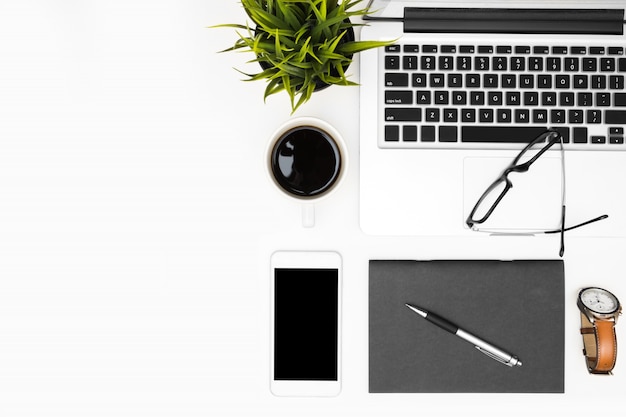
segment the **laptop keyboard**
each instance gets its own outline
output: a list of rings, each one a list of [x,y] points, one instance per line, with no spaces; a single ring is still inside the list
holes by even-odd
[[[625,88],[626,60],[623,47],[594,45],[580,46],[474,45],[447,44],[398,44],[385,47],[382,86],[384,96],[381,111],[384,120],[381,147],[453,148],[473,148],[506,147],[512,143],[528,142],[549,127],[562,133],[565,145],[568,149],[601,150],[626,150],[624,129],[626,125],[626,92]]]

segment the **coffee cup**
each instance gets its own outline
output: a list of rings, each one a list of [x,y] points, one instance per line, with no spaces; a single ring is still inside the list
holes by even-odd
[[[326,198],[336,190],[343,178],[347,169],[347,162],[345,146],[339,133],[329,124],[319,119],[308,117],[298,117],[290,120],[285,123],[272,135],[268,149],[267,156],[268,171],[273,182],[283,194],[302,203],[302,226],[312,228],[315,224],[315,210],[314,203]]]

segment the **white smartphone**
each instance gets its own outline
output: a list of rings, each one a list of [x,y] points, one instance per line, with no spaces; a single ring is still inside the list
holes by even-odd
[[[280,251],[273,254],[271,258],[271,346],[270,371],[271,375],[270,388],[273,394],[279,396],[337,396],[341,389],[341,307],[342,263],[341,256],[335,252],[302,252]]]

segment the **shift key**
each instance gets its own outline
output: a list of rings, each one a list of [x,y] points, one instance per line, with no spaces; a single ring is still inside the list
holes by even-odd
[[[405,121],[412,121],[417,122],[421,121],[421,108],[385,108],[385,120],[398,122]]]
[[[626,110],[605,110],[605,123],[611,125],[626,125]]]

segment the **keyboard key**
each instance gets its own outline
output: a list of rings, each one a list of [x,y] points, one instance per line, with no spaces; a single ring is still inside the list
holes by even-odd
[[[476,70],[481,71],[487,71],[490,69],[490,65],[489,58],[487,57],[475,57],[474,64]]]
[[[521,57],[511,57],[510,62],[510,67],[512,71],[524,71],[526,67],[525,62],[525,58]]]
[[[605,110],[605,123],[611,125],[626,125],[626,111],[620,110]]]
[[[385,104],[413,104],[413,95],[412,91],[404,90],[400,91],[390,90],[386,90],[385,93]]]
[[[416,100],[418,104],[423,105],[430,105],[431,103],[431,91],[429,90],[420,90],[416,92]]]
[[[418,68],[418,62],[417,58],[419,58],[415,55],[408,55],[403,57],[403,69],[406,70],[417,70]]]
[[[587,119],[587,124],[598,124],[602,123],[602,112],[599,110],[594,110],[596,109],[592,110],[587,110],[587,114],[586,115]]]
[[[541,96],[541,104],[544,106],[556,106],[557,102],[557,97],[555,92],[543,92]]]
[[[475,51],[475,46],[463,45],[459,48],[460,53],[474,53]]]
[[[434,70],[435,68],[435,57],[433,56],[421,56],[421,70]]]
[[[622,107],[626,106],[626,93],[615,93],[614,96],[614,101],[613,99],[614,106],[618,107]]]
[[[512,47],[510,46],[497,46],[496,51],[499,54],[508,54],[512,53]]]
[[[472,92],[470,96],[470,102],[472,105],[476,105],[481,106],[479,105],[484,105],[485,101],[485,93],[481,91],[475,91],[477,92]]]
[[[461,110],[462,120],[462,122],[469,123],[474,123],[476,120],[476,109],[472,108],[465,108]]]
[[[572,46],[570,49],[570,53],[573,55],[585,55],[587,52],[587,48],[583,46]]]
[[[496,71],[506,71],[508,67],[507,62],[508,64],[508,61],[506,57],[502,57],[498,56],[493,58],[493,61],[492,66],[495,72]]]
[[[478,48],[478,52],[482,54],[489,54],[493,53],[494,49],[493,46],[479,46]]]
[[[425,111],[425,115],[426,121],[431,122],[439,122],[440,120],[440,109],[438,108],[427,108]]]
[[[546,126],[536,127],[491,126],[463,126],[461,129],[461,142],[479,142],[514,143],[527,143],[531,141],[546,130]]]
[[[624,48],[622,47],[609,47],[608,51],[609,55],[623,55],[624,53]]]
[[[524,105],[529,106],[538,106],[539,104],[539,94],[536,92],[524,92]]]
[[[528,75],[524,74],[519,76],[519,84],[520,88],[529,89],[534,88],[534,76],[532,75]]]
[[[596,144],[602,144],[606,143],[606,137],[604,136],[592,136],[591,139],[591,143]]]
[[[582,61],[582,67],[583,71],[588,72],[593,72],[597,71],[598,66],[597,65],[597,59],[595,58],[584,58]]]
[[[388,121],[402,122],[405,121],[421,121],[421,108],[385,108],[385,120]]]
[[[512,121],[512,110],[508,109],[498,109],[497,112],[497,121],[500,123],[511,123]]]
[[[408,45],[404,45],[404,52],[407,53],[419,53],[419,45],[414,45],[406,44]]]
[[[568,122],[571,124],[581,124],[584,122],[583,117],[583,111],[578,109],[573,109],[568,111]]]
[[[399,141],[400,137],[400,131],[399,126],[393,125],[389,125],[385,126],[385,141],[393,141],[391,142]]]
[[[561,58],[556,58],[550,57],[546,59],[546,70],[552,72],[557,72],[561,71]]]
[[[596,106],[603,107],[607,107],[611,105],[611,97],[610,93],[596,93]]]
[[[590,47],[589,49],[589,53],[592,55],[604,55],[605,53],[605,48],[603,47]]]
[[[389,45],[385,46],[385,51],[391,53],[395,53],[400,52],[400,45],[395,44],[393,45]]]
[[[440,57],[439,58],[439,62],[438,66],[439,70],[453,70],[454,68],[454,57],[450,56],[442,56]]]
[[[553,47],[552,48],[552,54],[558,55],[562,55],[567,54],[568,50],[569,49],[565,46],[555,46]]]
[[[422,49],[424,53],[437,53],[438,50],[438,46],[436,45],[423,45]]]
[[[422,73],[412,74],[412,86],[415,87],[426,87],[427,85],[427,78],[426,74]]]
[[[452,93],[452,101],[454,105],[466,105],[467,103],[467,92],[463,91],[456,91]]]
[[[435,140],[435,126],[422,126],[421,129],[421,140],[424,142],[434,142]]]
[[[611,72],[615,71],[616,67],[616,65],[615,58],[601,58],[600,61],[600,70],[603,72]]]
[[[458,110],[454,108],[445,108],[443,114],[444,112],[443,122],[448,123],[456,123],[458,120]]]
[[[502,105],[503,98],[502,93],[503,92],[489,92],[488,95],[488,101],[489,105],[495,106],[499,106]]]
[[[385,86],[390,87],[408,87],[409,83],[409,78],[407,73],[385,73]]]
[[[577,127],[573,128],[573,143],[587,143],[587,128],[581,127]]]
[[[515,53],[518,54],[529,54],[531,50],[530,46],[516,46],[515,49]]]
[[[480,109],[479,112],[479,119],[481,123],[492,123],[494,120],[494,113],[492,109]]]
[[[442,142],[456,142],[458,141],[457,134],[457,127],[455,126],[440,126],[439,129],[439,141]]]
[[[462,87],[462,75],[460,74],[448,74],[448,87],[455,88]]]
[[[593,102],[593,93],[581,92],[577,94],[577,102],[579,107],[588,107],[592,106]]]
[[[403,141],[412,142],[418,141],[417,140],[417,126],[413,125],[404,125],[403,128],[402,137]]]
[[[574,100],[574,93],[566,92],[561,92],[559,95],[559,105],[562,106],[573,106],[575,105]]]
[[[547,124],[548,120],[548,117],[547,110],[533,110],[533,123],[540,124]]]
[[[494,74],[484,74],[483,79],[483,87],[486,88],[497,88],[499,83],[499,80],[498,75]]]
[[[543,58],[541,57],[529,57],[528,62],[528,67],[530,71],[543,71]]]
[[[530,111],[526,109],[518,109],[516,110],[515,111],[515,119],[516,123],[530,123]]]
[[[587,75],[574,75],[573,84],[573,88],[578,89],[587,89],[589,85],[589,80]]]
[[[435,91],[434,94],[434,100],[435,104],[446,105],[449,103],[449,93],[446,89],[445,91]]]
[[[472,69],[472,61],[471,57],[467,56],[460,56],[458,57],[457,58],[457,68],[458,70],[467,71]]]
[[[552,129],[556,130],[561,136],[561,139],[563,143],[569,143],[570,141],[570,129],[566,127],[557,127]]]
[[[430,87],[444,87],[445,85],[445,79],[444,74],[437,73],[435,74],[431,74],[429,78],[430,80]]]
[[[480,76],[477,74],[467,74],[466,77],[466,87],[471,88],[480,88]]]
[[[391,55],[389,56],[385,56],[385,69],[390,70],[395,70],[400,69],[400,56]]]
[[[550,123],[555,124],[562,124],[566,123],[565,112],[565,111],[561,109],[557,109],[555,110],[551,110],[550,119]]]
[[[456,53],[457,48],[456,47],[455,45],[445,45],[441,46],[441,52],[444,53]]]
[[[507,92],[506,95],[506,105],[509,106],[517,106],[521,105],[521,93],[519,92]]]
[[[517,84],[516,80],[516,76],[511,74],[502,74],[501,79],[501,87],[507,89],[512,89],[516,88]]]
[[[592,75],[591,78],[591,88],[596,89],[606,89],[607,85],[607,80],[606,76],[602,75]]]
[[[536,54],[548,54],[549,52],[549,47],[547,46],[534,46],[533,49],[533,53]]]
[[[576,72],[578,71],[580,66],[580,62],[579,58],[565,58],[564,63],[564,70],[570,72]]]

